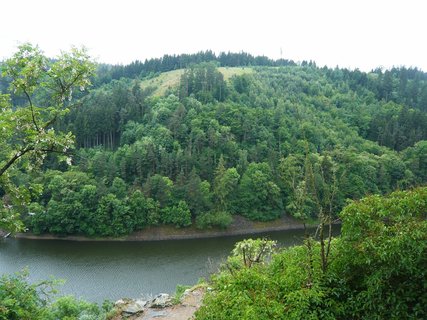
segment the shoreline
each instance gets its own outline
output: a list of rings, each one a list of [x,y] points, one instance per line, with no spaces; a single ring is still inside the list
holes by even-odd
[[[165,226],[149,227],[126,236],[115,238],[111,237],[105,238],[92,238],[84,236],[75,235],[69,236],[61,236],[49,234],[37,235],[30,233],[16,233],[13,237],[19,239],[44,240],[52,240],[75,241],[87,242],[92,241],[131,241],[135,242],[156,241],[179,240],[184,240],[210,238],[238,236],[243,235],[254,235],[269,232],[304,229],[304,224],[296,219],[289,217],[283,217],[277,220],[266,222],[257,222],[248,220],[240,216],[235,216],[232,224],[226,230],[214,229],[200,230],[193,226],[181,229],[171,226]],[[307,226],[312,228],[312,225]]]

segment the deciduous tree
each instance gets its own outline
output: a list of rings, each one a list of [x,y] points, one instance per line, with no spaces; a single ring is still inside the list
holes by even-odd
[[[38,47],[30,44],[22,44],[14,55],[2,64],[2,74],[9,82],[10,94],[0,94],[0,186],[9,197],[3,197],[0,209],[0,228],[13,229],[19,229],[19,225],[11,210],[5,210],[4,206],[10,207],[15,204],[22,204],[28,201],[31,195],[27,190],[32,190],[27,186],[17,186],[11,181],[17,169],[32,170],[40,166],[48,153],[58,153],[66,156],[73,145],[73,135],[69,132],[57,132],[53,127],[54,122],[64,115],[77,103],[73,99],[90,86],[95,67],[85,49],[72,48],[69,52],[63,52],[53,60],[46,57]],[[13,96],[16,103],[12,103],[11,94]],[[64,160],[71,161],[67,156]]]

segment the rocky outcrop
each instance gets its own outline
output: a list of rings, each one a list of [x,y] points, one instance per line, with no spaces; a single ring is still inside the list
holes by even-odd
[[[135,299],[137,300],[131,299],[119,299],[115,304],[116,308],[118,308],[122,313],[131,315],[138,314],[144,312],[144,311],[148,305],[149,301],[141,299]]]
[[[151,303],[151,308],[163,308],[168,307],[172,305],[172,300],[169,294],[161,293],[154,298]]]
[[[121,315],[113,320],[122,320],[126,319],[139,320],[155,320],[159,319],[166,320],[186,320],[190,319],[201,305],[206,288],[198,286],[186,290],[183,295],[180,302],[176,303],[170,295],[166,294],[160,294],[150,299],[121,299],[116,302],[116,308],[120,311]]]
[[[115,302],[115,307],[120,310],[122,314],[134,315],[142,313],[148,309],[160,309],[172,306],[172,299],[169,294],[161,293],[156,296],[152,299],[147,300],[145,299],[121,299]]]

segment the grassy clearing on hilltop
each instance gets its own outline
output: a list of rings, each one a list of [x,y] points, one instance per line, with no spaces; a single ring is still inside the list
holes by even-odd
[[[176,88],[179,84],[181,76],[185,69],[180,69],[162,73],[154,78],[143,80],[141,83],[141,88],[144,89],[150,87],[156,87],[155,91],[153,92],[153,96],[163,96],[168,89]],[[229,80],[233,76],[239,76],[245,74],[253,73],[255,69],[248,67],[221,67],[217,70],[222,73],[225,81]]]

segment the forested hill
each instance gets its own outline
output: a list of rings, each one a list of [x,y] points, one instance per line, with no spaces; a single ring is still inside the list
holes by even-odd
[[[45,192],[34,199],[28,210],[32,215],[24,215],[28,227],[35,232],[108,236],[125,234],[149,225],[168,224],[184,227],[195,223],[199,228],[226,227],[236,214],[258,220],[272,220],[285,214],[304,219],[314,219],[320,210],[337,214],[348,198],[356,199],[368,194],[387,192],[427,183],[427,74],[415,69],[398,68],[384,71],[379,69],[369,73],[339,69],[319,68],[313,63],[298,64],[285,60],[279,63],[239,63],[218,69],[221,60],[215,57],[212,62],[186,63],[187,68],[178,70],[179,63],[149,72],[148,62],[118,68],[100,69],[101,81],[59,125],[56,129],[73,132],[76,138],[76,153],[71,167],[48,161],[44,175],[36,181]],[[113,70],[124,70],[120,75],[131,76],[110,81]],[[127,72],[137,65],[144,66],[144,72]],[[159,65],[166,64],[164,56]],[[175,70],[166,74],[157,72]]]

